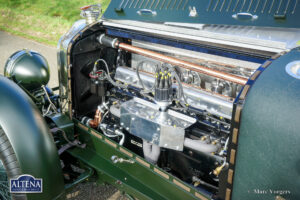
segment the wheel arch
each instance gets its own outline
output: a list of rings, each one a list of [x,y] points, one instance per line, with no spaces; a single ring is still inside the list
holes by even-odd
[[[23,174],[28,174],[32,175],[36,178],[43,178],[43,193],[30,194],[26,195],[28,199],[57,199],[64,191],[64,185],[60,163],[56,147],[54,143],[53,139],[45,122],[39,111],[29,97],[21,89],[17,84],[6,78],[0,75],[0,125],[6,134],[15,152]]]

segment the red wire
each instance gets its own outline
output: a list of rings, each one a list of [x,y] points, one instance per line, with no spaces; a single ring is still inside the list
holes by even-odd
[[[99,71],[95,73],[97,74],[93,75],[92,71],[90,74],[89,72],[89,77],[95,79],[99,77],[99,74],[102,74],[102,71]]]
[[[92,75],[90,72],[89,77],[95,79],[99,77],[96,75]]]

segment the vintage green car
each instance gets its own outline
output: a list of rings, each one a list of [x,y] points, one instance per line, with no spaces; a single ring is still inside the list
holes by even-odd
[[[300,47],[300,6],[297,0],[201,0],[112,0],[106,11],[100,19],[101,10],[100,5],[93,5],[82,8],[83,19],[76,22],[70,30],[59,40],[57,53],[59,81],[58,88],[48,88],[49,70],[47,62],[43,56],[31,50],[20,50],[10,57],[5,66],[4,76],[0,76],[0,145],[1,173],[0,198],[38,200],[65,199],[72,186],[84,181],[112,184],[133,199],[164,199],[265,200],[300,199]]]

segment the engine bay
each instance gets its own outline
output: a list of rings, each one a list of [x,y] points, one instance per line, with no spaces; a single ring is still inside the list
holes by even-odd
[[[232,114],[234,107],[234,102],[246,82],[260,65],[259,63],[220,56],[141,40],[124,38],[107,35],[102,31],[98,31],[79,41],[73,48],[72,81],[73,116],[87,126],[96,130],[155,165],[185,182],[200,190],[204,190],[212,194],[218,194],[222,173],[228,167],[228,156],[227,152],[231,132]],[[224,75],[225,79],[219,77]]]

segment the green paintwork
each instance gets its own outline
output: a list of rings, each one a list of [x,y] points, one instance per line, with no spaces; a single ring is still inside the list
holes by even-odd
[[[71,183],[65,185],[66,190],[71,188],[80,183],[84,181],[93,175],[94,172],[93,169],[87,166],[85,166],[85,172],[84,172],[75,180]]]
[[[8,60],[5,66],[4,71],[4,75],[11,78],[15,82],[21,85],[26,89],[30,91],[38,89],[43,85],[47,85],[49,81],[50,75],[49,67],[47,62],[45,58],[39,53],[27,50],[22,50],[13,54]]]
[[[111,0],[110,4],[103,16],[103,18],[108,19],[127,20],[146,21],[155,23],[160,22],[194,23],[201,24],[214,24],[229,25],[278,27],[299,28],[300,26],[298,20],[300,17],[300,2],[296,0],[284,1],[273,1],[233,0],[162,0],[134,0],[130,1],[126,0]],[[195,8],[197,15],[193,17],[193,8]],[[240,13],[235,19],[234,15]],[[255,17],[249,17],[251,15]]]
[[[0,125],[7,135],[17,156],[23,174],[30,174],[37,178],[43,178],[43,193],[37,194],[27,194],[29,200],[54,199],[63,194],[64,190],[64,185],[60,163],[56,148],[51,135],[45,122],[40,113],[29,97],[12,81],[0,75],[0,112]]]
[[[185,185],[183,182],[169,174],[168,173],[169,179],[164,178],[153,171],[154,166],[149,163],[149,168],[135,161],[135,163],[113,163],[110,158],[114,155],[120,158],[128,159],[133,159],[138,156],[131,152],[133,156],[132,158],[129,157],[118,149],[105,142],[105,140],[109,140],[119,148],[118,144],[108,139],[101,139],[95,136],[83,129],[76,126],[76,133],[79,133],[81,141],[87,145],[86,149],[75,148],[68,151],[75,157],[92,167],[96,170],[99,178],[105,181],[134,196],[139,199],[192,199],[198,199],[194,196],[195,190],[187,185],[191,192],[189,192],[179,187],[172,182],[175,178],[179,182]],[[143,160],[145,159],[138,157]]]
[[[51,116],[49,116],[49,117],[57,127],[63,130],[70,139],[73,139],[74,131],[74,124],[72,120],[66,115],[61,113],[57,113],[59,114],[54,114]]]
[[[299,142],[300,138],[300,108],[299,104],[300,94],[300,80],[292,77],[286,73],[285,68],[286,64],[295,60],[300,60],[300,48],[290,52],[274,61],[259,77],[250,90],[245,101],[244,107],[242,111],[240,128],[233,188],[233,200],[242,200],[253,199],[260,200],[274,200],[277,195],[281,196],[285,199],[300,199],[300,160],[299,156],[300,148]],[[271,192],[276,190],[285,192],[283,194]],[[265,194],[258,194],[264,192]]]

